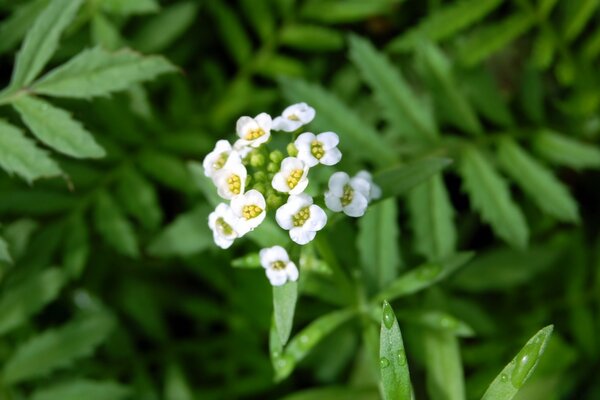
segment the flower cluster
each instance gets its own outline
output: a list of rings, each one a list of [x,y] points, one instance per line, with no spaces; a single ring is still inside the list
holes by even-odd
[[[209,216],[209,224],[216,244],[223,249],[229,248],[236,239],[255,229],[264,221],[268,210],[275,210],[275,220],[282,229],[287,230],[292,241],[301,245],[308,244],[327,223],[327,214],[305,191],[309,184],[309,171],[320,164],[330,166],[337,164],[342,159],[342,152],[338,149],[339,137],[335,132],[301,132],[301,128],[315,118],[315,110],[305,103],[298,103],[286,108],[281,115],[273,119],[266,113],[261,113],[254,117],[244,116],[239,118],[236,124],[237,140],[232,144],[226,140],[219,140],[203,162],[204,174],[212,180],[220,197],[228,202],[221,202]],[[330,177],[324,205],[333,212],[342,212],[351,217],[360,217],[365,213],[368,203],[381,195],[380,190],[373,182],[368,172],[362,171],[353,177],[344,172],[336,172]],[[261,250],[260,259],[272,285],[282,285],[288,280],[296,281],[299,271],[281,246]],[[272,131],[294,132],[295,140],[287,145],[287,157],[279,150],[268,150]]]

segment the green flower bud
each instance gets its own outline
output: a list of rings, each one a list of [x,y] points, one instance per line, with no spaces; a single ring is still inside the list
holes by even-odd
[[[281,151],[277,150],[273,151],[272,151],[269,156],[270,159],[273,163],[280,164],[284,157],[283,153]]]
[[[280,207],[280,206],[284,204],[284,197],[275,193],[271,193],[266,197],[267,207],[270,209],[276,209]]]
[[[298,151],[294,143],[292,142],[287,145],[287,151],[289,155],[289,156],[293,157],[297,156],[298,152]]]
[[[258,152],[254,152],[252,153],[251,153],[249,158],[250,160],[250,165],[253,167],[261,167],[265,164],[266,160],[264,155]]]
[[[280,168],[280,163],[270,162],[267,166],[267,171],[273,173],[278,172]]]
[[[267,187],[265,183],[261,182],[256,182],[258,183],[255,183],[253,188],[263,194],[266,193],[267,189]]]
[[[267,174],[263,171],[256,171],[253,175],[254,178],[256,182],[265,182],[269,179],[268,178]]]

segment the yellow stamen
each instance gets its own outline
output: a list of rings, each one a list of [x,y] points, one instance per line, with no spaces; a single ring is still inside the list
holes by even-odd
[[[265,134],[264,130],[260,128],[256,128],[256,129],[251,130],[245,135],[245,139],[248,140],[254,140],[264,135]]]
[[[220,234],[224,236],[229,236],[233,234],[234,232],[232,227],[221,217],[216,220],[216,227]]]
[[[322,143],[316,140],[313,140],[311,144],[311,152],[313,156],[319,160],[323,157],[325,152]]]
[[[241,179],[238,175],[234,174],[231,174],[227,179],[228,189],[229,187],[230,192],[236,195],[240,194],[241,190]]]
[[[224,152],[220,154],[218,159],[214,162],[212,166],[214,170],[218,170],[222,168],[225,164],[228,158],[228,153],[226,152]]]
[[[295,214],[292,218],[293,226],[298,227],[299,227],[303,226],[305,222],[309,219],[310,215],[310,211],[309,207],[304,207]]]
[[[304,171],[301,169],[296,169],[291,171],[291,172],[288,176],[286,181],[288,186],[290,189],[294,189],[298,184],[303,175]]]
[[[242,210],[242,214],[245,219],[249,220],[256,217],[262,213],[263,209],[256,205],[245,205]]]
[[[298,121],[300,120],[298,116],[294,114],[291,114],[286,118],[292,121]]]
[[[285,269],[286,265],[283,261],[276,261],[272,263],[271,262],[271,267],[275,270],[281,270]]]
[[[353,188],[349,185],[345,185],[343,195],[341,199],[341,203],[344,207],[348,205],[352,202],[354,194],[354,192]]]

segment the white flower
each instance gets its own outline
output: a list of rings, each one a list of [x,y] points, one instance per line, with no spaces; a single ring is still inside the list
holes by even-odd
[[[283,111],[282,116],[276,117],[273,121],[273,125],[272,129],[276,130],[280,130],[288,132],[292,132],[300,127],[309,123],[315,118],[315,110],[304,102],[289,106]]]
[[[203,161],[203,165],[204,173],[207,177],[212,178],[217,171],[223,168],[227,161],[232,151],[232,147],[230,143],[226,140],[219,140],[216,144],[214,149],[205,157]]]
[[[325,132],[315,135],[310,132],[305,132],[298,136],[294,143],[294,144],[298,151],[297,157],[304,162],[311,168],[319,163],[330,166],[336,164],[340,161],[342,154],[337,147],[339,140],[337,133],[331,132]]]
[[[254,229],[264,221],[266,214],[266,202],[264,197],[258,190],[253,189],[241,195],[234,197],[231,201],[231,208],[234,214],[238,219],[237,223],[235,227],[241,236]]]
[[[356,177],[350,178],[346,172],[336,172],[329,178],[329,189],[325,194],[325,202],[328,208],[336,213],[342,211],[347,215],[353,217],[360,217],[364,214],[368,205],[371,188],[371,184],[367,180],[360,177]]]
[[[369,201],[380,198],[382,194],[381,188],[373,182],[373,181],[372,177],[370,173],[364,170],[362,170],[356,174],[355,177],[364,179],[365,180],[370,183],[370,189],[369,193],[368,198]]]
[[[218,195],[225,199],[231,199],[236,196],[244,194],[247,175],[247,171],[236,151],[232,151],[225,165],[213,175],[213,182],[216,184]]]
[[[261,264],[265,270],[267,276],[272,286],[279,286],[284,284],[288,281],[297,281],[299,273],[296,266],[289,258],[288,254],[284,248],[280,246],[273,246],[273,247],[262,249],[259,254]]]
[[[295,157],[287,157],[282,161],[280,171],[275,174],[272,180],[272,187],[278,191],[295,195],[303,192],[306,188],[309,182],[307,176],[309,167],[302,161]]]
[[[247,145],[256,148],[267,141],[270,137],[271,124],[272,124],[271,116],[266,113],[260,113],[254,118],[243,116],[238,119],[236,125],[236,132],[240,139],[235,143],[241,146]]]
[[[288,198],[287,203],[278,208],[276,212],[276,220],[280,227],[289,231],[290,236],[293,241],[301,245],[307,244],[315,238],[316,232],[322,229],[325,225],[327,221],[327,217],[324,211],[318,206],[313,204],[313,199],[308,195],[303,193],[298,195],[293,195]]]
[[[237,223],[237,219],[228,205],[224,203],[220,203],[213,212],[209,215],[208,219],[209,223],[208,224],[213,233],[213,237],[216,244],[221,248],[226,249],[230,247],[236,238],[240,237],[239,233],[236,231],[235,227]]]
[[[233,148],[240,156],[243,159],[254,149],[246,143],[247,142],[241,139],[239,139],[235,142],[234,143]]]

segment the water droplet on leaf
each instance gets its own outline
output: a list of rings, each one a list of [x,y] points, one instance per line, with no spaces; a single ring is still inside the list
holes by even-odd
[[[516,358],[516,365],[515,365],[511,375],[511,382],[515,387],[520,388],[525,382],[531,373],[533,368],[536,364],[541,346],[541,341],[533,342],[526,345],[518,354]]]
[[[406,365],[406,358],[405,351],[403,350],[399,350],[398,352],[398,356],[399,364],[403,366],[404,365]]]
[[[395,319],[395,315],[392,308],[391,307],[388,302],[384,302],[383,311],[383,321],[384,325],[387,329],[391,329],[394,323]]]
[[[508,381],[508,377],[507,375],[503,373],[502,375],[501,373],[500,379],[502,382],[506,382]]]
[[[387,358],[383,357],[380,360],[380,365],[382,369],[385,368],[386,368],[390,365],[390,361]]]

